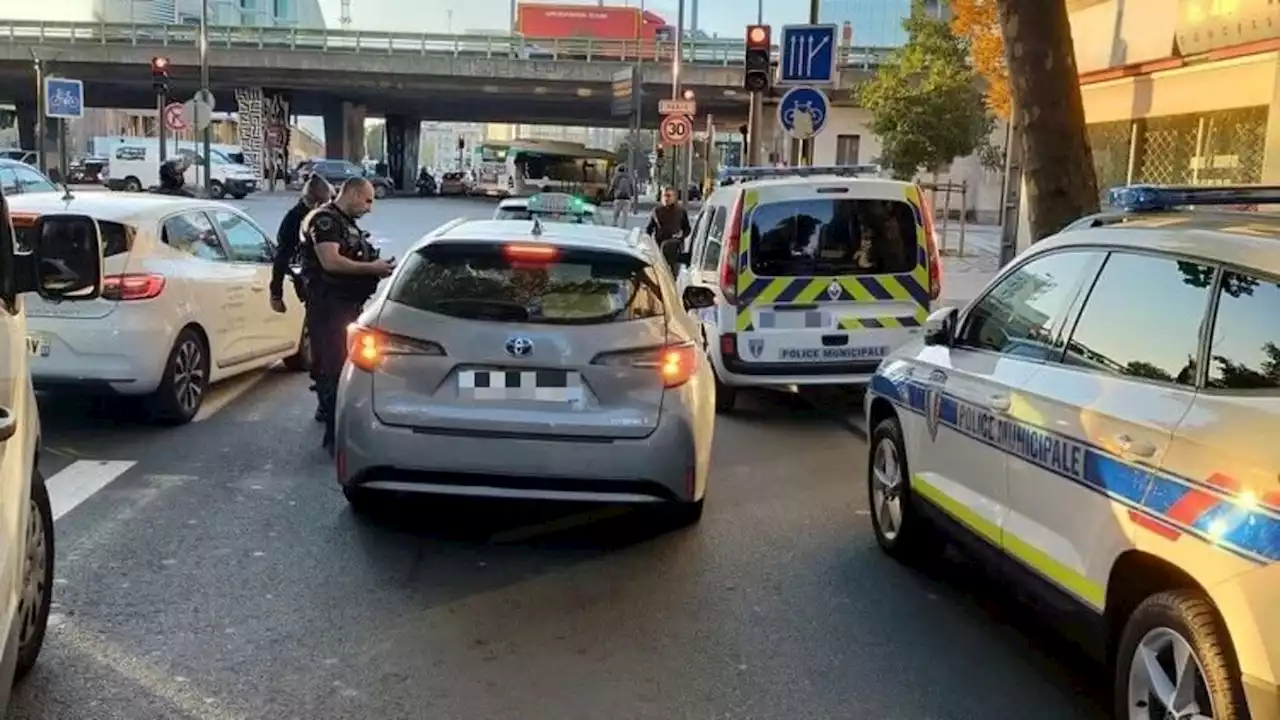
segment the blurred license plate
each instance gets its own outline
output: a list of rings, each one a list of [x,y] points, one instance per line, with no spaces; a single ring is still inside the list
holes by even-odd
[[[26,338],[27,346],[30,356],[48,357],[50,353],[50,345],[47,339],[36,336],[28,335]]]
[[[580,375],[576,372],[559,370],[465,370],[458,373],[459,396],[477,400],[523,400],[566,403],[577,403],[582,401],[584,394]]]

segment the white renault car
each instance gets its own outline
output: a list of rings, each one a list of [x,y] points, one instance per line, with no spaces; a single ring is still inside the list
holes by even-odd
[[[923,341],[909,343],[886,359],[873,379],[867,410],[871,431],[868,488],[876,539],[889,554],[929,561],[944,530],[976,552],[1114,669],[1114,717],[1125,720],[1260,720],[1280,717],[1280,216],[1252,212],[1186,210],[1186,206],[1280,204],[1280,188],[1167,188],[1140,186],[1113,190],[1113,204],[1122,210],[1087,218],[1035,246],[1001,271],[980,297],[963,310],[943,309],[930,316]]]
[[[20,244],[29,226],[48,213],[76,213],[94,218],[103,240],[105,278],[101,298],[75,304],[28,299],[30,372],[38,389],[69,389],[146,397],[152,415],[165,422],[183,423],[195,418],[211,383],[282,360],[292,369],[304,369],[310,362],[301,303],[289,303],[284,314],[270,309],[268,288],[275,243],[242,211],[215,201],[169,197],[84,193],[66,201],[56,192],[15,196],[11,209]]]

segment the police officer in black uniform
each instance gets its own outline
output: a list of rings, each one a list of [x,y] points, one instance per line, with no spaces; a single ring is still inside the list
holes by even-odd
[[[172,158],[162,163],[159,169],[159,186],[155,192],[159,194],[183,197],[192,197],[196,196],[185,185],[185,171],[187,167],[186,161],[181,158]]]
[[[372,210],[374,188],[367,179],[357,178],[344,183],[335,199],[315,210],[303,220],[302,273],[307,287],[308,301],[307,319],[312,346],[312,357],[325,432],[323,444],[327,452],[334,453],[334,418],[339,377],[346,358],[346,329],[359,315],[364,304],[375,292],[379,281],[392,273],[393,261],[379,258],[377,249],[368,241],[368,236],[355,222]]]

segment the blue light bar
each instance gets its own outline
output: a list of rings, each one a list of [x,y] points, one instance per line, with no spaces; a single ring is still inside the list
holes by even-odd
[[[1191,206],[1226,206],[1280,204],[1280,186],[1247,185],[1229,186],[1178,186],[1133,185],[1113,188],[1108,193],[1109,204],[1115,208],[1127,212],[1153,212],[1170,210]]]
[[[718,174],[720,179],[748,180],[819,176],[853,177],[881,174],[881,166],[873,164],[856,165],[782,167],[749,167],[725,168]]]

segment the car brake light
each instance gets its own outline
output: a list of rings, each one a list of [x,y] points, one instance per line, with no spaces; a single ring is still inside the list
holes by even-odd
[[[375,329],[354,324],[348,327],[348,358],[353,365],[362,370],[369,372],[375,371],[388,356],[418,355],[423,356],[445,356],[443,348],[435,343],[392,335]]]
[[[731,305],[735,304],[737,300],[737,285],[739,252],[741,237],[743,209],[743,193],[739,192],[735,199],[728,225],[728,232],[725,247],[725,257],[721,267],[720,282],[721,291],[727,303]]]
[[[592,364],[620,367],[656,369],[661,377],[666,388],[673,388],[685,384],[691,378],[697,367],[699,351],[693,343],[680,343],[634,351],[625,351],[601,355],[594,360]]]
[[[921,206],[920,210],[926,237],[930,300],[937,300],[941,294],[942,275],[940,254],[936,237],[931,207],[921,189],[917,188],[921,199]]]
[[[727,333],[720,336],[720,344],[721,356],[731,358],[736,356],[737,339],[735,333]]]
[[[508,261],[519,262],[547,263],[555,259],[558,253],[556,248],[550,245],[528,244],[508,244],[503,247],[504,254]]]
[[[165,276],[158,274],[121,274],[105,276],[101,293],[102,297],[107,300],[122,301],[142,300],[154,298],[161,294],[165,286]]]

